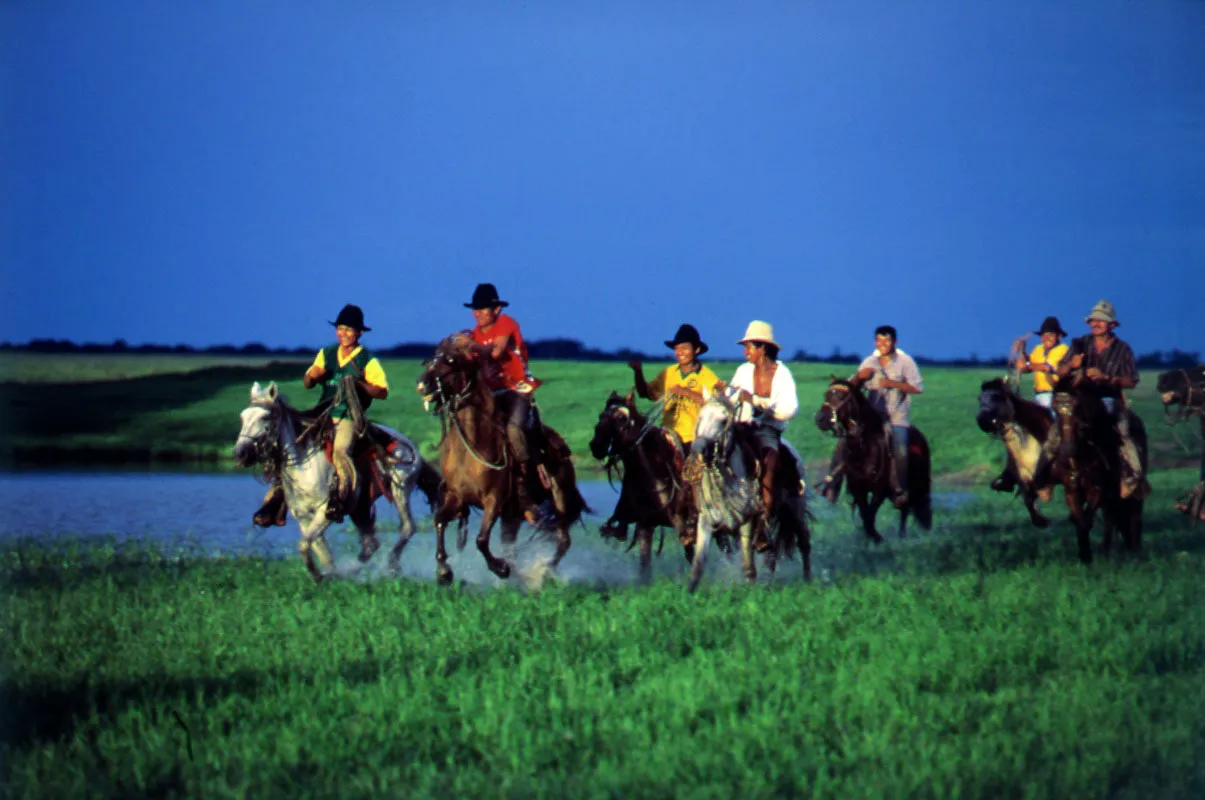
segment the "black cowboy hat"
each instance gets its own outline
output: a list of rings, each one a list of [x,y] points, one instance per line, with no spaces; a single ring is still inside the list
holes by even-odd
[[[1066,332],[1062,330],[1059,322],[1057,318],[1053,316],[1047,316],[1043,322],[1038,332],[1039,336],[1046,333],[1056,333],[1062,336],[1067,336]]]
[[[697,330],[693,325],[687,324],[681,324],[672,340],[665,341],[666,346],[672,349],[678,345],[684,343],[691,343],[695,345],[697,349],[697,355],[702,355],[708,351],[708,346],[700,340],[700,336]]]
[[[343,307],[334,322],[329,323],[335,327],[342,326],[346,326],[362,332],[367,331],[371,331],[372,329],[364,325],[364,316],[362,310],[356,305],[348,304]]]
[[[497,307],[505,307],[509,305],[508,302],[500,300],[495,286],[491,283],[485,283],[483,284],[478,284],[473,293],[471,302],[464,304],[466,308],[470,308],[476,310]]]

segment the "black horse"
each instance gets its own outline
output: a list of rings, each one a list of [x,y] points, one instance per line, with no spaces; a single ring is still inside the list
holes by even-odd
[[[815,416],[815,424],[822,432],[832,432],[838,439],[837,448],[843,448],[842,474],[834,476],[834,492],[829,498],[834,502],[839,494],[842,480],[861,517],[866,535],[875,542],[883,541],[874,524],[879,507],[891,494],[892,448],[884,433],[884,420],[872,406],[861,388],[853,385],[849,380],[832,377],[822,403]],[[907,520],[910,512],[925,530],[932,526],[930,450],[926,439],[918,428],[912,426],[909,430],[908,501],[900,510],[899,535],[902,539],[906,534]]]
[[[687,561],[693,561],[694,555],[696,517],[690,484],[681,480],[685,454],[674,432],[650,423],[637,409],[633,393],[624,397],[613,391],[599,416],[590,445],[591,453],[607,467],[608,473],[617,466],[622,470],[620,496],[610,522],[620,526],[635,525],[634,541],[640,544],[640,577],[647,580],[650,575],[653,531],[658,527],[673,527],[682,543]]]
[[[1164,406],[1166,416],[1173,424],[1184,421],[1195,414],[1200,418],[1202,449],[1200,467],[1200,484],[1178,500],[1175,505],[1176,509],[1190,516],[1194,522],[1205,521],[1205,363],[1192,368],[1166,371],[1158,375],[1157,388]]]
[[[1091,563],[1093,555],[1089,536],[1097,510],[1101,510],[1103,525],[1102,552],[1110,552],[1115,531],[1120,531],[1127,550],[1136,554],[1141,548],[1144,493],[1140,491],[1123,500],[1120,495],[1121,478],[1124,467],[1120,453],[1120,435],[1097,387],[1073,374],[1059,380],[1055,387],[1053,403],[1057,416],[1057,447],[1050,467],[1051,475],[1062,483],[1071,519],[1076,528],[1079,557],[1083,563]],[[1148,460],[1147,439],[1144,423],[1128,409],[1130,433],[1145,475]]]
[[[1048,527],[1051,521],[1036,510],[1036,502],[1041,488],[1034,483],[1044,445],[1048,439],[1053,422],[1051,414],[1041,405],[1021,398],[1004,379],[997,378],[982,383],[976,420],[980,430],[1004,441],[1008,457],[1006,472],[992,485],[1002,491],[1019,490],[1033,525],[1040,528]]]

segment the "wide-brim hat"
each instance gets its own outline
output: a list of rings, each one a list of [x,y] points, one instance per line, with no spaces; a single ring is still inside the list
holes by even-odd
[[[772,325],[764,321],[756,320],[749,323],[743,338],[737,341],[738,344],[744,344],[748,342],[756,342],[774,345],[780,350],[782,349],[780,344],[775,340]]]
[[[491,283],[478,284],[473,293],[471,302],[464,304],[466,308],[477,310],[496,307],[506,307],[510,303],[500,300],[495,286]]]
[[[362,310],[356,305],[348,304],[343,307],[334,322],[329,323],[335,327],[342,326],[346,326],[362,332],[373,330],[364,324],[364,316]]]
[[[1099,320],[1119,325],[1113,304],[1107,300],[1101,299],[1093,308],[1084,321],[1089,322],[1095,320]]]
[[[1049,316],[1044,319],[1038,333],[1040,335],[1051,333],[1055,333],[1061,336],[1067,336],[1067,333],[1062,329],[1057,317]]]
[[[673,350],[678,344],[689,343],[694,344],[697,350],[696,355],[701,355],[707,352],[709,348],[705,343],[701,341],[700,336],[697,330],[693,325],[687,324],[681,324],[672,340],[665,341],[666,346]]]

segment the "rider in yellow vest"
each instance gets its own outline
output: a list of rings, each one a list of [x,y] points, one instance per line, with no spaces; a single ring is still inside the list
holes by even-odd
[[[337,344],[321,349],[302,379],[306,389],[322,384],[322,393],[319,406],[328,406],[335,429],[332,458],[336,474],[326,512],[327,518],[333,521],[340,521],[346,512],[345,504],[356,488],[357,476],[351,457],[351,450],[355,443],[356,429],[347,401],[339,393],[344,378],[350,377],[354,382],[360,407],[366,412],[373,399],[385,399],[388,395],[387,379],[379,361],[358,343],[362,333],[372,329],[364,325],[363,311],[357,306],[348,304],[341,310],[335,322]],[[253,517],[255,524],[263,526],[285,524],[285,510],[283,492],[278,482],[274,483],[260,508]]]

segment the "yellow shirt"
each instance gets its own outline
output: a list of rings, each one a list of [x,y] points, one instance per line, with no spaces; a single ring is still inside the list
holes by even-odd
[[[388,389],[387,380],[383,369],[378,359],[374,356],[365,367],[364,379],[370,384],[383,388]],[[359,345],[345,358],[338,354],[339,367],[344,366],[362,350],[363,345]],[[324,350],[319,350],[312,365],[324,370],[326,369]]]
[[[685,397],[668,394],[674,387],[681,386],[694,392],[702,394],[704,388],[714,391],[718,376],[705,365],[684,376],[679,365],[674,365],[664,369],[649,384],[649,394],[654,401],[666,397],[665,408],[662,419],[662,425],[675,431],[685,444],[693,441],[699,410],[701,404]]]
[[[1029,358],[1030,365],[1048,364],[1055,369],[1068,352],[1068,346],[1061,343],[1047,353],[1044,345],[1039,345],[1033,351]],[[1034,388],[1036,393],[1048,392],[1053,391],[1054,382],[1056,379],[1051,373],[1034,371]]]

